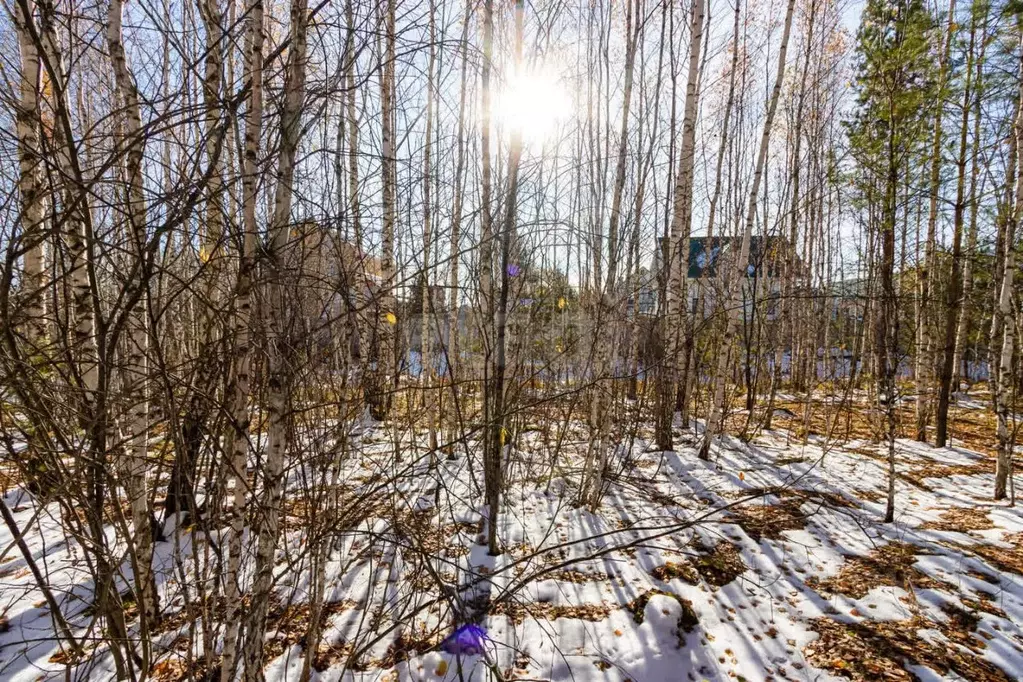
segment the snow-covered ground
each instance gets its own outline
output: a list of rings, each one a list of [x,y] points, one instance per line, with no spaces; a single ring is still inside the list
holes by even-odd
[[[410,474],[373,497],[374,509],[355,527],[338,531],[327,567],[327,624],[314,663],[313,680],[589,680],[646,682],[676,680],[1014,680],[1023,677],[1023,517],[1017,509],[991,502],[993,459],[973,452],[898,442],[897,521],[883,525],[887,468],[878,445],[854,441],[840,446],[791,443],[785,434],[767,432],[748,444],[725,438],[709,463],[697,460],[694,449],[658,453],[638,438],[597,511],[573,505],[585,430],[573,425],[553,467],[536,431],[518,434],[499,534],[506,552],[493,558],[479,541],[482,527],[465,455],[430,468],[426,457],[405,459]],[[105,679],[111,666],[100,651],[78,667],[63,665],[49,612],[7,529],[0,530],[0,604],[5,630],[0,636],[0,680]],[[80,549],[65,537],[56,506],[39,509],[25,491],[8,490],[6,500],[74,625],[85,623],[89,590]],[[301,557],[306,539],[297,521],[286,526],[267,646],[274,656],[266,671],[268,680],[298,680],[305,656],[303,609],[311,585]],[[157,547],[165,625],[156,639],[155,679],[179,679],[192,620],[180,617],[182,562],[200,536],[184,528]],[[387,435],[379,428],[361,437],[362,455],[344,474],[346,494],[356,497],[396,471]],[[442,642],[458,625],[478,621],[487,632],[482,652],[456,651]]]

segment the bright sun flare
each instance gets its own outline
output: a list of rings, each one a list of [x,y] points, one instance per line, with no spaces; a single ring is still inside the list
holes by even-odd
[[[516,129],[521,131],[523,142],[527,144],[543,144],[563,121],[568,119],[572,110],[572,102],[564,87],[554,75],[544,70],[530,70],[513,77],[496,96],[494,104],[494,120],[508,135]]]

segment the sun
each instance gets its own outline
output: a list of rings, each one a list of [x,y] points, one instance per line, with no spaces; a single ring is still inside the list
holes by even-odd
[[[528,69],[512,77],[497,93],[494,104],[494,120],[504,134],[509,135],[516,131],[520,132],[525,145],[541,145],[551,138],[561,124],[570,118],[572,111],[572,100],[560,79],[548,69]]]

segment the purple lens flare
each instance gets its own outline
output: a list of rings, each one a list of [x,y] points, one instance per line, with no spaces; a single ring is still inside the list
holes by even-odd
[[[460,626],[450,635],[444,641],[441,646],[443,650],[452,655],[478,655],[483,653],[485,645],[488,640],[485,629],[480,625],[471,623]]]

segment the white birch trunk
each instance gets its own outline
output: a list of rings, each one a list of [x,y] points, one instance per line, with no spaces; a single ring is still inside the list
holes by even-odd
[[[598,280],[596,284],[595,311],[594,324],[602,326],[598,333],[614,338],[616,323],[613,299],[617,296],[617,244],[628,158],[628,131],[634,76],[635,56],[641,24],[639,1],[626,0],[626,54],[623,98],[616,168],[608,232],[608,271],[606,285],[601,293],[602,283]],[[591,440],[581,486],[581,498],[592,507],[598,506],[603,484],[603,474],[611,445],[608,441],[609,421],[607,396],[612,392],[604,382],[608,381],[609,364],[613,359],[612,349],[613,343],[597,341],[595,351],[596,356],[594,366],[595,379],[591,397]]]
[[[999,500],[1006,498],[1008,480],[1012,467],[1012,447],[1013,435],[1011,426],[1010,403],[1015,375],[1012,370],[1015,338],[1015,320],[1012,304],[1014,273],[1015,268],[1013,247],[1016,229],[1023,216],[1023,59],[1021,59],[1019,75],[1019,97],[1015,123],[1016,153],[1015,202],[1011,216],[1007,222],[1004,244],[1005,260],[1000,289],[998,310],[1003,320],[1003,336],[999,361],[999,373],[997,385],[997,427],[998,445],[994,499]],[[1023,48],[1023,36],[1019,41]]]
[[[379,352],[375,374],[373,404],[373,417],[378,420],[385,420],[390,410],[392,394],[397,382],[395,321],[397,316],[395,292],[394,238],[396,213],[395,202],[394,84],[395,62],[395,0],[386,0],[384,22],[385,46],[380,87],[381,117],[381,157],[382,215],[381,276],[379,334]]]
[[[209,261],[213,267],[211,295],[215,301],[219,299],[221,288],[217,286],[217,258],[224,236],[223,200],[222,195],[224,186],[219,155],[216,151],[218,140],[217,128],[223,115],[221,102],[222,94],[224,37],[223,16],[218,0],[199,0],[198,7],[203,21],[205,36],[205,67],[203,80],[204,134],[203,145],[208,161],[215,163],[208,181],[206,207],[204,219],[204,233],[200,241],[200,255],[202,260]]]
[[[293,278],[301,276],[301,272],[293,272],[288,253],[291,249],[290,230],[294,173],[301,131],[301,118],[305,94],[308,13],[307,0],[292,0],[290,15],[290,42],[284,84],[284,105],[281,114],[277,181],[270,228],[271,254],[267,262],[269,283],[268,298],[272,320],[268,326],[269,364],[268,410],[269,434],[263,474],[263,494],[257,529],[257,548],[251,605],[246,625],[245,656],[245,679],[249,682],[262,682],[264,633],[271,592],[281,510],[285,453],[289,443],[288,412],[291,400],[292,377],[294,370],[294,343],[290,335],[288,290]]]
[[[434,103],[435,97],[434,74],[436,66],[436,2],[432,0],[429,4],[429,58],[427,70],[427,92],[423,176],[423,278],[420,353],[420,382],[429,433],[430,461],[434,463],[437,444],[437,429],[435,407],[431,390],[433,372],[432,365],[432,322],[436,319],[431,285],[432,247],[432,185],[433,181],[432,158]]]
[[[680,380],[685,381],[680,375],[680,331],[687,328],[686,318],[687,282],[689,239],[692,229],[692,202],[695,155],[695,130],[699,99],[698,81],[703,43],[705,0],[694,0],[690,23],[691,37],[686,92],[682,128],[682,139],[676,181],[673,194],[671,225],[669,235],[666,332],[664,336],[666,347],[665,369],[670,373],[664,388],[672,393],[662,397],[661,409],[674,412],[675,396]]]
[[[734,264],[733,278],[727,293],[726,313],[727,317],[725,334],[718,350],[717,365],[713,380],[711,412],[706,427],[699,457],[709,459],[711,444],[721,430],[725,408],[725,386],[728,373],[728,357],[738,326],[739,316],[742,312],[742,288],[745,280],[751,240],[756,213],[758,195],[766,163],[771,131],[784,78],[787,50],[791,29],[795,0],[789,0],[786,12],[782,39],[779,51],[777,72],[764,123],[746,214],[740,249]]]
[[[23,265],[23,294],[26,300],[25,311],[27,319],[25,333],[32,353],[38,353],[46,335],[45,280],[43,213],[43,200],[39,180],[39,121],[40,57],[35,43],[29,34],[28,25],[35,6],[32,0],[15,1],[15,21],[21,58],[20,99],[16,113],[16,125],[19,159],[19,190],[21,197],[21,231],[26,250]]]
[[[148,349],[149,333],[145,300],[149,294],[144,292],[137,310],[131,316],[132,333],[128,339],[126,382],[129,387],[129,452],[122,468],[130,504],[135,536],[136,594],[144,631],[155,622],[158,608],[155,582],[152,572],[153,543],[148,487],[146,482],[149,426],[148,377]],[[140,273],[145,271],[141,264],[147,257],[147,221],[142,170],[144,152],[139,98],[132,75],[128,67],[122,37],[122,0],[110,0],[107,25],[107,44],[114,71],[116,88],[123,106],[121,147],[127,147],[126,168],[129,234]],[[145,290],[149,285],[140,276],[135,285]]]
[[[250,391],[252,294],[258,233],[256,216],[258,196],[257,164],[262,125],[263,95],[263,43],[264,37],[262,0],[250,0],[246,8],[248,23],[244,61],[244,84],[249,88],[242,165],[242,204],[244,229],[233,315],[234,337],[235,341],[230,399],[233,431],[230,438],[230,479],[233,484],[230,502],[230,533],[226,548],[224,586],[226,627],[221,661],[220,682],[232,682],[235,676],[238,642],[240,637],[242,600],[240,581],[242,542],[249,485],[247,474],[250,417],[248,404]]]
[[[460,45],[462,59],[456,144],[456,160],[449,254],[449,307],[447,325],[447,339],[446,356],[448,375],[451,387],[451,406],[448,410],[448,457],[454,458],[454,443],[459,425],[460,411],[457,401],[458,397],[459,333],[459,309],[460,303],[459,270],[461,255],[460,245],[464,192],[465,144],[465,115],[467,91],[468,63],[467,33],[472,11],[472,2],[466,1]]]
[[[926,442],[926,429],[932,409],[932,399],[934,375],[934,340],[930,310],[930,293],[935,266],[935,247],[942,162],[943,114],[943,102],[939,101],[935,108],[931,154],[929,212],[923,263],[918,272],[920,295],[917,311],[916,332],[917,340],[915,376],[917,394],[916,409],[916,440]],[[948,73],[948,61],[955,24],[956,0],[949,0],[948,21],[938,66],[939,70],[937,84],[939,97],[943,97]]]
[[[973,115],[973,145],[971,153],[970,187],[969,194],[970,212],[962,284],[962,304],[959,309],[959,318],[957,323],[953,377],[954,386],[957,390],[965,369],[965,348],[970,319],[971,305],[971,297],[973,290],[973,262],[976,252],[978,233],[979,194],[978,179],[980,171],[981,107],[984,91],[984,68],[987,40],[987,19],[985,15],[980,44],[980,52],[976,63],[974,108]]]

